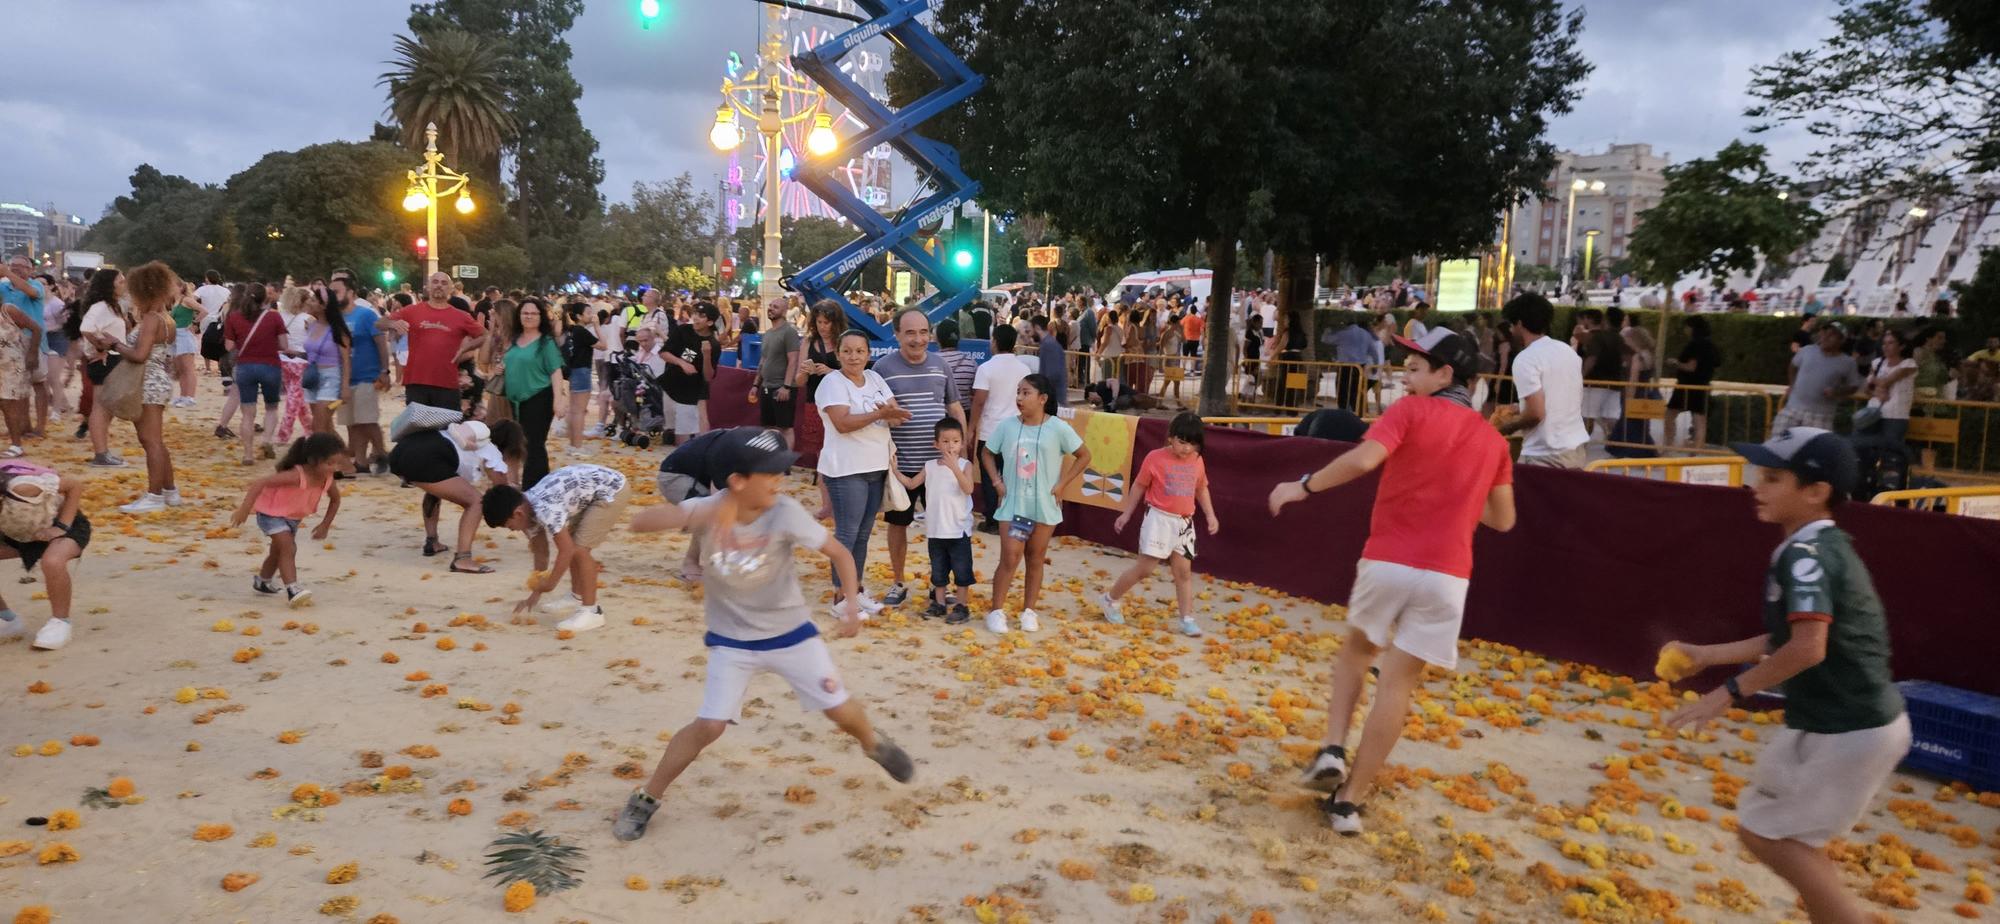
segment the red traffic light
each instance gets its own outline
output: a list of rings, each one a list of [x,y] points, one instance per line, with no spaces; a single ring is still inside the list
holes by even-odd
[[[420,255],[426,254],[428,250],[428,239],[424,236],[420,236],[415,239],[415,250]]]

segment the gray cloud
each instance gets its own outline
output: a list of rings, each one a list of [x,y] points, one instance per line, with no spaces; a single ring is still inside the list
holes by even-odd
[[[0,198],[94,215],[125,189],[128,175],[141,162],[203,182],[220,183],[267,152],[336,139],[361,139],[383,115],[384,97],[376,83],[395,34],[405,31],[408,0],[344,0],[336,4],[278,0],[13,0],[10,21],[39,34],[77,34],[97,57],[58,54],[45,44],[37,66],[15,65],[0,87],[0,108],[18,128],[0,150]],[[1679,159],[1702,155],[1747,132],[1745,88],[1751,67],[1824,36],[1835,0],[1580,0],[1588,16],[1583,48],[1597,67],[1575,112],[1552,125],[1551,139],[1563,147],[1593,149],[1615,141],[1648,141]],[[583,119],[601,143],[608,199],[626,199],[632,184],[690,172],[703,188],[726,166],[705,142],[727,51],[754,57],[758,9],[746,0],[668,0],[669,21],[653,31],[638,28],[635,1],[590,2],[570,35]],[[1801,138],[1765,138],[1784,157],[1804,150]],[[907,193],[906,170],[897,183]]]

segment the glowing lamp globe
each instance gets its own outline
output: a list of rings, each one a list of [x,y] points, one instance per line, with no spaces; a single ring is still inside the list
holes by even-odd
[[[475,208],[474,200],[470,197],[468,193],[461,191],[455,202],[455,208],[458,213],[463,214],[471,214]]]
[[[406,211],[418,211],[424,209],[428,201],[422,191],[413,188],[407,192],[402,204]]]
[[[718,108],[715,122],[709,137],[712,145],[719,151],[727,152],[735,149],[741,143],[741,133],[737,127],[734,111],[726,105]]]
[[[807,139],[808,150],[814,157],[824,157],[839,149],[840,141],[832,126],[832,118],[829,114],[822,112],[815,117],[815,124]]]

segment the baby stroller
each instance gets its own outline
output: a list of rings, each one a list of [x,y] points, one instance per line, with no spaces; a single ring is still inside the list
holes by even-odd
[[[624,444],[644,449],[663,436],[665,419],[663,391],[645,365],[636,360],[637,342],[628,342],[624,351],[613,354],[607,368],[614,409],[614,418],[610,432]]]

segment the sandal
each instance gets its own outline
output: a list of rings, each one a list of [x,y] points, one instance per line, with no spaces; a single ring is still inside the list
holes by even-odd
[[[495,570],[489,565],[474,563],[474,568],[459,568],[460,562],[472,562],[473,557],[471,552],[456,553],[448,569],[453,573],[474,574],[489,574]]]
[[[422,554],[426,557],[432,557],[449,549],[436,539],[427,537],[422,548]]]
[[[223,426],[217,426],[214,431],[214,435],[219,439],[235,439],[238,435],[232,430]]]

